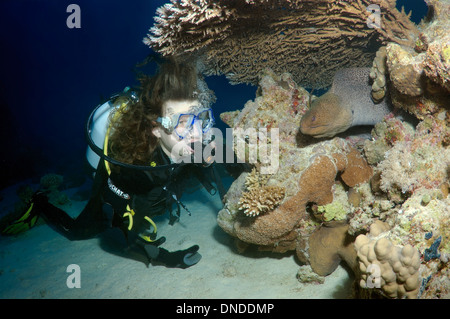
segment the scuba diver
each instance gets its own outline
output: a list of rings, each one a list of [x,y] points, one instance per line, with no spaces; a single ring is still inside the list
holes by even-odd
[[[92,112],[87,124],[87,135],[90,148],[87,153],[89,162],[96,168],[91,196],[87,204],[77,218],[73,218],[62,210],[49,203],[48,198],[44,192],[38,191],[34,194],[24,214],[1,232],[5,235],[13,235],[33,227],[38,217],[42,216],[50,226],[72,241],[92,238],[113,227],[121,228],[129,246],[138,251],[152,264],[160,264],[170,267],[186,268],[198,263],[201,258],[198,244],[183,250],[171,252],[159,246],[165,242],[165,237],[156,238],[156,226],[151,217],[170,211],[170,225],[180,217],[180,206],[189,211],[179,200],[187,180],[186,176],[194,175],[211,193],[214,188],[210,182],[214,178],[221,194],[223,193],[217,173],[209,162],[197,164],[184,160],[192,157],[196,145],[213,145],[211,133],[214,122],[212,110],[199,99],[198,75],[194,67],[170,60],[161,64],[157,73],[153,77],[144,76],[139,79],[141,86],[139,93],[129,90],[115,96]],[[105,122],[103,135],[93,136],[93,121],[98,120],[101,114]],[[171,209],[175,203],[177,207],[176,215]]]

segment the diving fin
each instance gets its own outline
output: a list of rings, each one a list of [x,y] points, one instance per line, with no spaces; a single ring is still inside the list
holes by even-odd
[[[201,254],[197,252],[192,252],[194,253],[189,253],[184,256],[183,261],[184,265],[186,268],[196,264],[199,262],[202,257],[202,255]]]
[[[30,200],[24,213],[17,219],[1,230],[1,235],[16,235],[20,233],[24,232],[30,229],[35,226],[38,219],[40,215],[38,206],[41,201],[49,202],[47,196],[43,192],[39,191],[34,194]]]
[[[192,246],[188,249],[171,252],[163,248],[158,247],[151,245],[145,245],[144,248],[150,260],[153,265],[163,265],[170,268],[181,268],[185,269],[198,263],[202,257],[198,252],[199,246],[197,245]]]

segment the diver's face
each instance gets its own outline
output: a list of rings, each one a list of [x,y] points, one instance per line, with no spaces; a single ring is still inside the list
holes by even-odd
[[[171,132],[160,125],[153,130],[154,135],[159,138],[160,143],[162,150],[174,161],[178,163],[181,157],[191,156],[193,151],[189,144],[200,141],[202,132],[198,125],[193,125],[193,127],[182,140],[174,131]],[[198,100],[186,100],[178,101],[168,100],[163,105],[163,117],[167,117],[172,118],[174,115],[191,113],[195,111],[199,104]]]

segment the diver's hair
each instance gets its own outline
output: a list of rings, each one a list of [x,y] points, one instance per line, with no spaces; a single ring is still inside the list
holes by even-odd
[[[159,69],[155,75],[151,77],[143,75],[139,79],[141,84],[138,102],[127,107],[125,109],[116,111],[121,113],[111,117],[111,133],[109,137],[108,150],[108,155],[119,161],[130,164],[141,165],[148,165],[153,152],[158,145],[158,138],[153,135],[152,131],[156,126],[161,124],[156,122],[157,118],[163,115],[163,106],[166,101],[171,100],[177,101],[195,99],[195,95],[197,84],[197,75],[196,68],[189,64],[182,64],[173,59],[169,59],[164,63],[159,66]]]

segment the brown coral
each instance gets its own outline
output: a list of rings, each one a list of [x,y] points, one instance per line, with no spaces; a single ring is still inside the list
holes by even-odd
[[[322,276],[326,276],[332,273],[337,267],[343,259],[351,268],[355,268],[357,264],[356,255],[356,251],[353,246],[354,238],[348,234],[348,224],[334,223],[319,228],[309,237],[309,261],[314,272]]]
[[[436,41],[430,44],[428,48],[424,62],[424,72],[426,76],[434,82],[439,84],[443,87],[450,92],[450,36],[448,36],[442,41]]]
[[[335,182],[336,177],[339,171],[350,177],[346,179],[353,186],[356,184],[366,181],[372,173],[372,169],[368,166],[364,164],[363,159],[355,156],[352,148],[348,147],[347,153],[336,153],[332,156],[320,155],[314,157],[311,164],[302,174],[299,182],[300,190],[297,194],[285,200],[280,206],[269,213],[261,215],[251,219],[244,215],[237,215],[231,219],[226,217],[230,214],[225,210],[219,211],[218,221],[220,226],[227,232],[245,242],[265,246],[277,247],[281,241],[295,242],[298,236],[297,229],[302,220],[306,218],[305,210],[307,202],[313,202],[319,205],[324,205],[332,202],[333,198],[332,188]],[[300,259],[308,259],[302,254],[308,254],[304,249],[296,249]]]
[[[378,0],[375,5],[382,13],[378,24],[372,11],[367,8],[375,2],[371,0],[340,1],[336,0],[274,0],[198,1],[190,0],[172,1],[157,10],[156,24],[150,29],[150,33],[144,42],[162,55],[177,55],[187,57],[187,53],[196,52],[205,67],[204,71],[206,75],[225,74],[232,83],[257,83],[262,70],[270,66],[276,73],[291,72],[297,83],[318,88],[329,86],[336,70],[345,67],[360,66],[370,66],[375,52],[368,52],[367,47],[376,47],[390,41],[413,46],[417,30],[406,13],[397,11],[394,0]],[[375,28],[369,22],[376,22]]]

